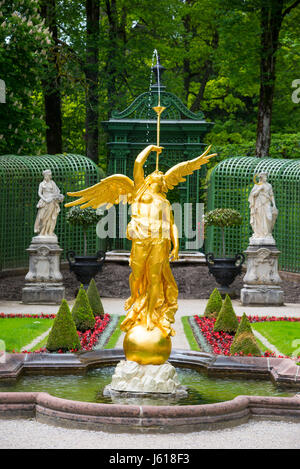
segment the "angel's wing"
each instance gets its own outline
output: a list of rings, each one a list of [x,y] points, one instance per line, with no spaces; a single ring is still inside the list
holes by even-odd
[[[131,202],[134,186],[134,182],[127,176],[120,174],[116,174],[101,180],[100,182],[86,189],[76,192],[68,192],[67,195],[74,197],[79,197],[79,199],[65,204],[66,207],[70,207],[76,205],[81,205],[81,208],[91,207],[96,209],[101,206],[105,205],[108,210],[113,204],[118,204],[122,201],[125,205],[126,202]]]
[[[167,171],[164,176],[165,181],[169,190],[170,190],[180,182],[186,181],[185,180],[184,176],[191,174],[196,170],[200,168],[203,164],[207,163],[209,159],[217,155],[218,154],[208,154],[212,145],[210,145],[203,154],[199,156],[192,160],[179,163]]]

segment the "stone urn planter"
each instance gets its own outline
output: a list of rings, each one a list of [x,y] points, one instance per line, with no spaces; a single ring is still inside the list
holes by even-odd
[[[105,251],[99,250],[96,255],[88,254],[87,233],[88,228],[97,224],[101,217],[101,216],[97,211],[90,207],[83,209],[76,206],[69,211],[66,218],[68,223],[71,225],[79,227],[83,230],[83,236],[84,244],[83,255],[77,255],[73,250],[67,251],[67,257],[69,264],[70,272],[74,272],[77,280],[87,288],[92,278],[94,278],[102,269],[105,259]]]
[[[245,256],[241,253],[237,253],[234,258],[215,258],[213,253],[207,253],[206,256],[206,260],[210,275],[213,275],[217,283],[220,285],[219,290],[222,295],[228,294],[233,297],[237,293],[230,286],[234,281],[236,277],[242,273],[242,266],[245,260]]]
[[[87,288],[92,278],[93,278],[100,272],[105,261],[105,251],[98,251],[96,255],[90,255],[86,256],[76,255],[74,251],[67,251],[67,257],[69,264],[70,272],[74,272],[77,279],[85,288]]]
[[[229,286],[234,282],[236,277],[242,273],[242,265],[245,260],[244,254],[238,253],[233,257],[226,257],[225,234],[225,229],[229,227],[234,227],[239,225],[243,222],[240,213],[236,210],[228,208],[217,208],[207,213],[204,217],[204,222],[205,226],[213,226],[221,229],[222,252],[222,257],[217,258],[213,253],[206,254],[207,265],[209,269],[209,273],[213,275],[217,283],[220,285],[219,290],[222,295],[228,294],[232,297],[236,297],[236,291]]]

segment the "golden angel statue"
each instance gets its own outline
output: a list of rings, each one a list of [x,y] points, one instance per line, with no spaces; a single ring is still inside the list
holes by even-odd
[[[162,152],[162,147],[149,144],[137,157],[134,164],[133,181],[127,176],[118,174],[107,177],[88,189],[68,194],[80,198],[65,205],[67,206],[81,205],[82,209],[89,206],[96,208],[103,206],[109,207],[120,202],[131,204],[131,220],[127,227],[127,238],[132,241],[130,260],[131,273],[129,279],[131,295],[125,303],[126,316],[120,328],[127,333],[138,325],[142,325],[148,332],[158,328],[164,338],[169,338],[175,334],[172,326],[177,308],[178,289],[170,267],[170,260],[177,260],[179,247],[178,232],[174,221],[170,203],[166,197],[167,192],[183,181],[187,175],[198,169],[216,154],[209,154],[210,147],[200,156],[192,160],[179,163],[169,170],[165,174],[157,169],[145,178],[143,167],[149,155],[153,151],[157,153],[157,157]],[[153,359],[149,362],[138,357],[133,360],[142,363],[160,363]]]

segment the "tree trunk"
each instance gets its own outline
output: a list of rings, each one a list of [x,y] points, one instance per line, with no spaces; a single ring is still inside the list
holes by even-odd
[[[256,157],[265,157],[269,156],[269,149],[271,141],[271,127],[273,102],[276,74],[276,55],[279,45],[279,37],[283,16],[283,0],[273,0],[264,3],[261,9],[261,43],[260,76],[260,94],[258,110],[256,153]]]
[[[226,253],[225,240],[225,234],[224,229],[225,228],[221,227],[222,243],[222,254],[224,258],[226,257]]]
[[[105,71],[107,78],[107,88],[108,110],[108,116],[113,111],[117,103],[118,99],[117,87],[116,80],[118,72],[117,71],[117,66],[118,54],[120,46],[118,39],[119,37],[118,11],[117,6],[117,0],[106,0],[106,11],[108,22],[108,31],[109,43],[107,55],[107,62]]]
[[[99,131],[99,93],[98,89],[99,85],[99,36],[100,32],[99,15],[100,4],[99,0],[86,0],[86,20],[87,24],[86,33],[86,63],[85,67],[86,85],[87,88],[86,93],[86,155],[98,164]]]
[[[58,50],[57,41],[58,37],[56,19],[56,0],[41,0],[41,15],[45,20],[46,26],[48,26],[55,44],[48,56],[48,61],[49,65],[47,71],[47,78],[42,81],[45,111],[45,120],[47,127],[46,134],[47,152],[50,154],[62,153],[62,126],[61,105],[60,84],[60,80],[58,58]]]

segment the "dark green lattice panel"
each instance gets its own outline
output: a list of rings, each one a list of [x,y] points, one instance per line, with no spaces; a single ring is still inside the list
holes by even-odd
[[[38,187],[43,178],[43,170],[51,169],[53,178],[65,198],[64,202],[61,206],[61,211],[58,217],[55,232],[58,237],[59,243],[63,251],[62,259],[65,259],[66,252],[71,249],[79,253],[83,251],[83,237],[82,230],[70,226],[66,221],[65,217],[68,209],[63,204],[72,199],[65,195],[69,191],[80,190],[98,182],[100,175],[97,166],[89,159],[80,155],[54,155],[32,156],[0,155],[0,182],[2,190],[0,196],[0,215],[1,219],[0,230],[0,269],[6,269],[20,267],[26,267],[28,263],[28,256],[26,251],[34,234],[33,229],[37,211],[36,205],[39,199],[38,194]],[[88,248],[90,252],[96,252],[99,243],[94,226],[88,232]]]
[[[149,144],[156,144],[156,115],[152,108],[158,104],[158,89],[154,87],[151,92],[144,93],[139,96],[123,111],[114,111],[110,120],[102,123],[108,134],[109,157],[108,168],[108,175],[119,173],[124,174],[131,178],[133,177],[133,165],[138,154]],[[213,124],[206,122],[202,112],[194,113],[189,110],[178,97],[171,93],[165,91],[163,86],[160,94],[161,104],[165,109],[162,115],[160,131],[160,143],[164,148],[159,160],[159,169],[165,172],[178,163],[195,158],[203,152],[205,146],[203,142],[205,134],[210,130]],[[196,216],[196,204],[203,200],[203,186],[206,174],[206,166],[189,177],[167,194],[171,203],[179,203],[182,209],[181,226],[184,227],[184,204],[188,203],[192,204],[192,218],[193,232],[198,228],[198,220]],[[118,238],[108,241],[113,249],[130,249],[130,243],[125,239]],[[149,157],[144,167],[146,176],[155,170],[156,154],[152,153]],[[180,240],[180,250],[190,249],[183,230]],[[118,207],[117,209],[117,233],[119,229]]]
[[[279,259],[279,267],[283,270],[294,272],[300,272],[300,219],[299,215],[300,197],[300,160],[294,160],[247,157],[235,157],[224,160],[215,167],[211,175],[208,191],[208,199],[206,211],[221,207],[238,209],[243,218],[242,226],[226,229],[226,238],[227,255],[231,255],[237,252],[241,252],[247,248],[252,232],[250,224],[250,213],[248,199],[250,192],[254,185],[253,181],[254,175],[263,172],[268,172],[268,181],[272,184],[276,205],[279,211],[273,233],[277,246],[281,252]],[[205,252],[214,252],[219,255],[221,254],[221,238],[219,229],[212,227],[206,229]]]

